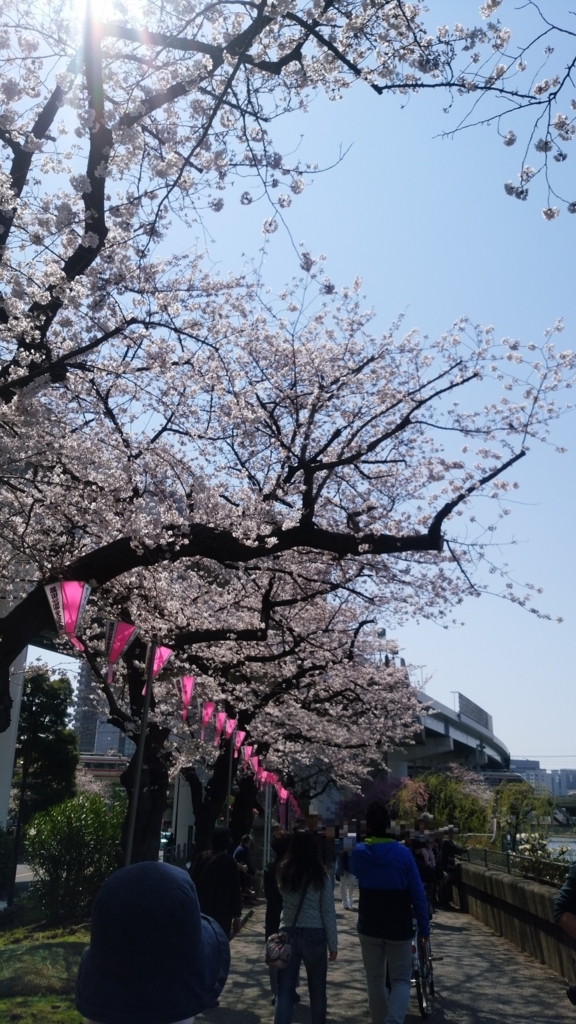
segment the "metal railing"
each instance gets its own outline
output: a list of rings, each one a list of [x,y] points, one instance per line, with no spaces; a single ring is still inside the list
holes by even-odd
[[[561,885],[571,865],[566,863],[551,860],[539,859],[515,853],[511,851],[503,852],[495,851],[484,848],[477,848],[471,847],[464,853],[460,859],[489,868],[502,871],[520,877],[530,877],[551,884]]]

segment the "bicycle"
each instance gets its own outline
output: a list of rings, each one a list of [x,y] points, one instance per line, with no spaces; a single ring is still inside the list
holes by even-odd
[[[430,1011],[429,998],[434,998],[435,992],[430,938],[423,939],[419,938],[416,922],[414,922],[415,930],[412,941],[412,956],[413,960],[412,971],[412,981],[415,986],[421,1018],[426,1019]]]

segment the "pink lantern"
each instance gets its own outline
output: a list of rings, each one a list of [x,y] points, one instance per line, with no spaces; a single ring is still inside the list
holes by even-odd
[[[215,727],[214,746],[217,747],[218,746],[227,716],[225,712],[217,712],[215,720]]]
[[[237,730],[235,735],[234,742],[234,757],[237,758],[238,757],[238,753],[246,736],[246,732],[241,730]]]
[[[172,655],[172,649],[166,647],[153,645],[149,643],[147,646],[146,667],[146,673],[148,679],[149,662],[151,654],[151,648],[154,646],[154,657],[151,674],[151,680],[153,681]],[[146,682],[141,695],[145,695],[146,691]]]
[[[253,747],[252,745],[245,745],[242,749],[243,754],[245,762],[249,763]]]
[[[225,741],[229,740],[233,733],[237,723],[237,720],[229,718],[225,725],[224,736]]]
[[[257,772],[259,764],[259,760],[257,756],[252,756],[249,758],[249,762],[255,774]]]
[[[84,647],[75,635],[80,623],[91,589],[86,583],[77,581],[64,581],[44,586],[59,636],[65,636],[78,650],[83,651]]]
[[[107,676],[107,682],[112,684],[113,678],[114,666],[123,655],[136,637],[139,631],[136,626],[119,621],[107,620],[106,629],[105,651],[108,663]]]
[[[181,679],[182,705],[183,703],[182,718],[184,722],[187,718],[187,713],[194,687],[194,676],[182,676]]]
[[[200,737],[201,740],[204,740],[205,729],[212,717],[215,707],[215,703],[211,701],[206,701],[203,706],[201,721],[202,725]]]

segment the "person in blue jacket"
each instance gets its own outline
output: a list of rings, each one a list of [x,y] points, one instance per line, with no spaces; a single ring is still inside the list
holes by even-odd
[[[373,803],[367,808],[366,819],[367,838],[365,842],[357,844],[349,856],[349,870],[358,879],[359,891],[358,930],[367,984],[369,1007],[372,1024],[403,1024],[409,1003],[412,965],[413,916],[417,918],[419,937],[426,938],[429,934],[428,904],[422,884],[411,850],[385,835],[391,823],[385,804]],[[386,963],[388,968],[391,991],[389,999],[386,986]]]

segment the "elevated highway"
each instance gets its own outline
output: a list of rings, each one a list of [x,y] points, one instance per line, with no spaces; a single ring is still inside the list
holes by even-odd
[[[412,773],[415,769],[430,768],[452,761],[476,770],[489,771],[509,770],[510,754],[507,747],[493,732],[491,716],[460,694],[459,711],[452,709],[421,691],[417,696],[423,710],[420,717],[421,730],[414,743],[399,751],[390,754],[388,764],[393,776],[404,777]]]

